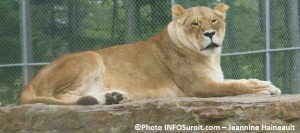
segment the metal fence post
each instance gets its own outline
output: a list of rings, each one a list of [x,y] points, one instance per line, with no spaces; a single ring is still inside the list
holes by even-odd
[[[171,0],[171,9],[172,7],[172,6],[176,4],[175,1],[176,0]],[[172,12],[172,20],[176,19],[175,18],[175,17]]]
[[[29,70],[28,53],[28,47],[30,46],[29,44],[31,40],[30,37],[31,32],[30,19],[30,0],[20,0],[21,6],[20,4],[21,12],[21,43],[22,49],[21,47],[22,54],[22,58],[23,66],[22,71],[23,69],[23,85],[25,85],[28,83],[29,77]]]
[[[265,3],[266,7],[265,6],[266,10],[266,51],[265,49],[266,53],[266,79],[267,81],[271,81],[271,55],[270,51],[271,41],[271,30],[270,13],[270,0],[266,0],[266,5]]]

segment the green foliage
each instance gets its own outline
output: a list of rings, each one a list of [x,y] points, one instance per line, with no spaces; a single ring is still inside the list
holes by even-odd
[[[10,0],[1,0],[0,9],[0,19],[1,17],[0,26],[0,64],[14,63],[18,63],[21,62],[20,42],[19,29],[19,16],[18,5],[16,1]],[[0,103],[5,104],[3,105],[10,103],[16,103],[18,98],[18,88],[14,88],[17,87],[21,88],[20,87],[17,80],[17,79],[21,80],[19,76],[14,77],[10,74],[12,74],[12,69],[15,71],[14,72],[18,72],[18,69],[14,69],[14,68],[11,69],[0,68]]]
[[[19,14],[14,1],[10,0],[2,0],[0,6],[0,19],[1,17],[0,26],[0,61],[1,65],[3,63],[20,62],[19,33]],[[10,52],[12,51],[19,51],[17,52]]]
[[[0,86],[0,100],[1,104],[5,106],[5,105],[14,104],[19,104],[19,94],[20,94],[23,87],[22,81],[21,78],[18,78],[13,81],[12,85],[7,86],[5,85]]]

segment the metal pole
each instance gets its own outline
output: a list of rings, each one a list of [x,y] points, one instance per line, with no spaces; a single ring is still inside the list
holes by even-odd
[[[174,5],[175,4],[175,0],[171,0],[171,5]]]
[[[26,85],[28,82],[29,73],[28,62],[28,51],[27,47],[29,46],[28,43],[27,25],[27,21],[28,23],[26,16],[27,18],[27,11],[28,13],[27,5],[28,7],[27,3],[30,3],[26,0],[21,0],[21,37],[22,53],[23,70],[23,85]]]
[[[271,39],[271,29],[270,14],[270,0],[266,0],[266,5],[265,3],[266,7],[265,6],[266,10],[266,79],[267,81],[271,81],[271,55],[270,51]]]
[[[175,3],[176,5],[175,0],[171,0],[171,6],[175,5]],[[175,17],[172,13],[172,20],[176,19],[175,18]]]

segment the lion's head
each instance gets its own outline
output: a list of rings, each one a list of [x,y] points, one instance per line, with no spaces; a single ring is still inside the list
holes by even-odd
[[[197,53],[207,55],[207,51],[215,50],[218,49],[219,51],[223,41],[225,33],[225,22],[226,13],[229,7],[225,3],[220,3],[213,9],[206,7],[193,7],[185,10],[182,6],[178,5],[173,5],[172,12],[175,18],[168,26],[168,32],[173,42],[180,47],[184,47],[189,49]]]

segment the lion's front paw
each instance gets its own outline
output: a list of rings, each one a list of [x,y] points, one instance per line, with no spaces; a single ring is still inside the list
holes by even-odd
[[[250,90],[252,93],[263,94],[275,95],[279,95],[281,94],[281,90],[272,84],[271,82],[267,81],[263,81],[255,79],[248,79],[250,80],[246,80],[248,87],[252,90]]]

